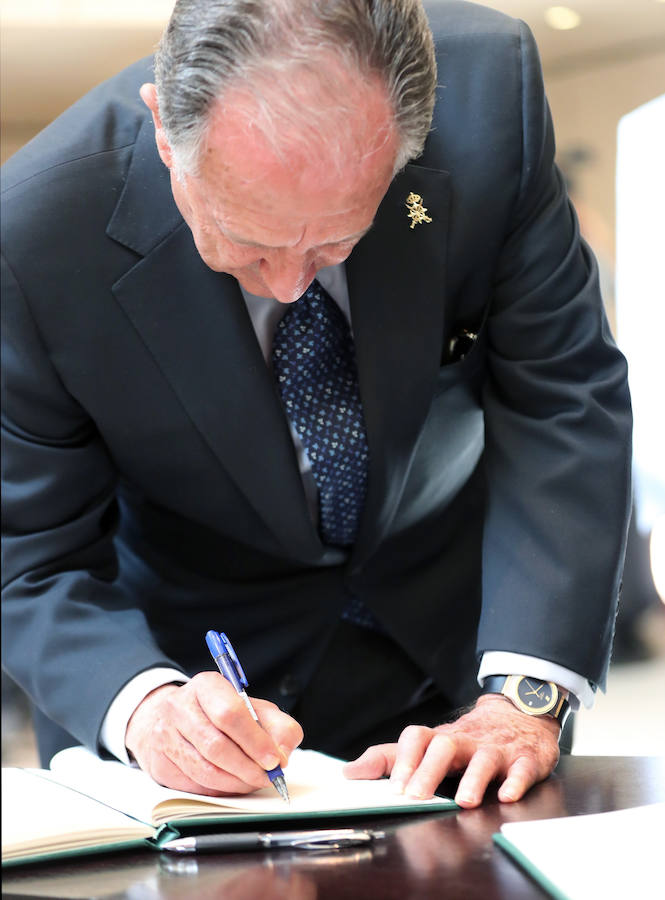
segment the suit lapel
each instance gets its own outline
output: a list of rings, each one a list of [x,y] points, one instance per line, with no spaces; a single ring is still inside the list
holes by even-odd
[[[173,204],[166,170],[156,158],[154,138],[148,131],[152,147],[140,136],[125,190],[107,230],[112,237],[146,255],[112,287],[115,295],[197,429],[234,481],[291,556],[310,559],[321,556],[324,551],[311,522],[289,430],[236,280],[211,270],[200,259],[189,230]],[[162,217],[148,223],[145,209],[162,209]],[[148,187],[158,195],[150,198]],[[146,199],[137,205],[141,195]]]
[[[352,569],[360,565],[384,537],[395,513],[430,404],[442,354],[443,317],[448,215],[448,173],[409,165],[393,182],[379,209],[373,230],[356,248],[346,264],[360,384],[368,436],[370,463],[367,501],[352,561]],[[411,227],[406,200],[411,192],[419,194],[431,220]]]

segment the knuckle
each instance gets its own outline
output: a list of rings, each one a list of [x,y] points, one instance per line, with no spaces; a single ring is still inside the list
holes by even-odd
[[[214,722],[223,731],[234,731],[248,716],[246,709],[241,705],[233,703],[224,703],[215,711]]]
[[[544,771],[534,758],[530,756],[523,755],[517,759],[511,768],[511,772],[515,773],[524,779],[535,780],[540,776],[541,771]]]
[[[449,734],[440,732],[436,732],[432,739],[432,744],[435,744],[439,750],[448,749],[455,749],[457,745],[457,741],[454,734]]]
[[[503,748],[497,745],[488,745],[480,748],[477,752],[481,757],[483,759],[497,768],[500,768],[505,762],[506,756]]]
[[[172,730],[168,720],[160,717],[153,726],[150,736],[150,741],[152,745],[161,750],[170,744],[172,736]]]
[[[165,693],[162,698],[162,710],[167,715],[176,716],[183,703],[187,698],[187,694],[177,690]]]
[[[431,731],[431,729],[425,726],[417,725],[409,725],[404,728],[399,737],[399,743],[409,743],[418,741],[428,736]]]
[[[204,759],[217,764],[223,760],[226,741],[223,735],[218,732],[212,732],[204,735],[198,744],[198,748],[201,755]]]
[[[300,724],[295,719],[289,719],[281,730],[283,737],[276,737],[277,743],[292,747],[298,746],[304,738],[304,733]]]

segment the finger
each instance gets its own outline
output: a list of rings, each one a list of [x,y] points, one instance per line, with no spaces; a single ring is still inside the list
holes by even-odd
[[[459,784],[454,801],[464,808],[472,808],[477,806],[481,803],[489,783],[500,774],[505,764],[501,747],[482,747],[472,755],[467,765],[466,770]]]
[[[498,799],[503,802],[513,802],[521,799],[528,790],[536,783],[542,779],[535,761],[529,757],[521,756],[509,768],[506,779],[501,786],[498,793]]]
[[[267,786],[269,782],[265,769],[248,757],[239,746],[227,736],[210,725],[197,731],[190,741],[183,735],[184,740],[173,745],[166,751],[171,759],[178,764],[185,773],[206,787],[227,791],[251,787],[253,789]],[[230,777],[234,782],[234,786],[230,786]]]
[[[295,719],[272,702],[258,698],[251,698],[252,705],[257,713],[262,727],[271,735],[278,747],[279,751],[283,754],[282,765],[286,765],[289,757],[293,750],[300,745],[304,737],[304,733],[302,727]]]
[[[419,764],[413,774],[404,787],[404,792],[410,796],[420,799],[430,798],[442,780],[448,773],[458,754],[458,738],[444,734],[435,732],[432,737]]]
[[[198,786],[196,792],[216,795],[234,793],[247,793],[269,785],[269,780],[265,772],[257,766],[250,779],[241,776],[231,763],[223,768],[216,766],[200,755],[196,749],[182,738],[163,752],[163,756],[181,772],[183,776]],[[247,759],[238,749],[238,755]]]
[[[209,788],[186,775],[166,754],[161,751],[152,755],[149,766],[142,766],[156,782],[172,789],[214,796],[220,795],[223,791]]]
[[[343,775],[349,779],[377,779],[389,774],[392,770],[395,758],[397,745],[393,743],[373,746],[368,748],[359,758],[346,764],[343,768]]]
[[[403,730],[398,740],[396,756],[390,780],[392,786],[396,793],[403,793],[407,784],[422,761],[427,748],[435,733],[432,729],[422,726],[411,725]]]
[[[229,737],[249,758],[253,760],[264,770],[272,769],[280,764],[280,751],[274,739],[259,723],[255,722],[243,701],[223,677],[217,673],[202,673],[189,683],[196,684],[196,696],[202,711],[216,729]]]

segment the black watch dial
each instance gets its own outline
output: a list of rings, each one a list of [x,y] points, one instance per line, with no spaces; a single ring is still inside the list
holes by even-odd
[[[552,683],[533,678],[522,676],[516,686],[516,699],[525,712],[533,714],[544,714],[550,712],[554,707],[558,699],[558,691]]]

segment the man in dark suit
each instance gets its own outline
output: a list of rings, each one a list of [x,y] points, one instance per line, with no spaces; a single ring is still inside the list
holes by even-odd
[[[484,8],[452,1],[431,6],[429,28],[418,2],[216,3],[178,2],[159,51],[154,86],[150,61],[137,64],[91,92],[10,161],[4,174],[4,664],[35,704],[42,756],[75,741],[138,763],[163,784],[206,792],[255,790],[300,741],[348,757],[370,749],[346,770],[351,778],[391,774],[396,789],[427,797],[449,770],[464,770],[457,801],[475,807],[492,778],[501,778],[500,799],[515,800],[555,766],[565,706],[590,702],[606,675],[626,528],[630,448],[630,415],[624,362],[611,339],[600,301],[595,263],[583,242],[553,160],[553,137],[536,50],[526,26]],[[287,307],[300,308],[312,283],[351,324],[369,462],[352,494],[361,511],[350,538],[326,538],[313,450],[296,426],[292,430],[272,374],[275,326]],[[207,658],[203,636],[210,627],[228,632],[251,678],[262,730]]]

